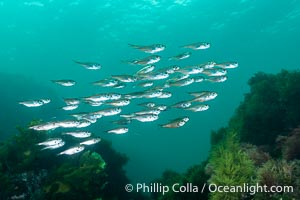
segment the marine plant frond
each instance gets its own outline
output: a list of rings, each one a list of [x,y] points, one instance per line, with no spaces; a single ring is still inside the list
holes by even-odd
[[[255,169],[254,165],[252,161],[247,154],[247,153],[242,150],[238,141],[237,136],[234,132],[229,133],[224,141],[214,147],[211,153],[209,163],[211,165],[212,171],[211,177],[208,182],[220,185],[226,185],[230,186],[235,185],[241,185],[245,183],[249,183],[252,182]],[[244,194],[238,193],[211,193],[211,199],[229,199],[227,200],[236,199],[241,199]]]

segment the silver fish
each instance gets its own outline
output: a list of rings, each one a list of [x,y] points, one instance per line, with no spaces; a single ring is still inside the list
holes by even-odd
[[[156,86],[151,88],[147,91],[161,91],[161,92],[165,89],[164,86]]]
[[[193,77],[195,83],[203,82],[205,79],[203,76],[197,76]]]
[[[194,74],[198,74],[203,72],[204,70],[204,68],[200,66],[196,65],[194,66],[188,66],[181,69],[178,71],[184,74],[188,74],[189,75]]]
[[[103,94],[98,94],[87,97],[82,98],[87,101],[99,102],[103,101],[112,100],[116,100],[121,98],[121,94],[115,93],[101,93]]]
[[[121,98],[123,96],[121,94],[115,93],[107,93],[104,95],[107,95],[109,99],[107,100],[117,100]]]
[[[39,107],[45,104],[42,100],[30,100],[28,101],[22,101],[18,103],[22,105],[23,105],[27,107]]]
[[[144,93],[146,92],[131,92],[133,93],[126,94],[125,97],[127,99],[142,98],[144,97]]]
[[[62,109],[67,111],[72,110],[73,110],[77,109],[79,105],[78,104],[76,105],[69,105],[62,107]]]
[[[86,120],[92,123],[94,123],[97,121],[94,121],[102,117],[102,115],[101,114],[93,113],[78,113],[76,114],[75,114],[70,115],[74,117],[78,120]]]
[[[120,100],[116,100],[109,102],[106,103],[106,104],[114,106],[126,106],[130,104],[130,100],[128,99],[118,99]]]
[[[225,62],[221,63],[218,63],[215,65],[224,69],[228,69],[237,68],[238,67],[238,63],[236,62]]]
[[[127,44],[131,47],[137,49],[146,53],[151,53],[151,54],[163,51],[164,49],[165,51],[166,46],[162,44],[158,44],[146,45],[139,45]]]
[[[165,84],[165,87],[175,86],[180,87],[189,85],[193,83],[194,82],[194,78],[187,78],[177,81],[173,82],[169,82]]]
[[[156,72],[154,73],[150,73],[145,75],[145,76],[139,78],[141,78],[147,80],[160,80],[165,79],[169,77],[169,74],[165,72]]]
[[[102,117],[102,114],[101,116],[100,114],[101,117],[96,117],[93,115],[87,115],[82,118],[82,119],[89,122],[90,123],[95,123],[98,121],[96,120]]]
[[[171,82],[175,82],[189,77],[189,74],[178,74],[180,75],[175,76],[172,78],[167,80],[167,83]]]
[[[155,66],[153,65],[148,65],[144,67],[135,73],[137,74],[135,75],[141,75],[146,74],[153,71],[155,68]]]
[[[152,114],[146,114],[142,115],[128,116],[130,117],[126,116],[122,116],[122,115],[119,116],[124,117],[131,120],[132,119],[134,119],[141,122],[150,122],[154,121],[158,119],[158,115]]]
[[[166,128],[176,128],[184,126],[186,123],[187,122],[189,121],[189,117],[185,117],[187,116],[183,117],[177,118],[173,120],[168,123],[160,125],[161,127]]]
[[[52,82],[60,85],[68,87],[72,86],[76,84],[76,81],[72,80],[51,80]]]
[[[105,80],[101,80],[93,82],[92,84],[97,86],[106,87],[112,87],[116,86],[119,82],[118,80],[114,79],[103,79]]]
[[[195,50],[202,50],[210,48],[210,43],[206,42],[196,42],[198,43],[194,43],[182,46],[183,48],[187,48]]]
[[[51,146],[63,141],[61,138],[53,138],[49,139],[47,141],[38,143],[37,145]]]
[[[53,130],[59,127],[59,124],[56,122],[48,122],[41,124],[32,126],[28,128],[35,130],[40,131],[46,131]]]
[[[126,85],[123,83],[118,83],[117,85],[113,86],[113,88],[118,89],[124,88]]]
[[[145,82],[141,82],[136,85],[139,87],[149,87],[153,86],[154,82],[150,81],[143,81]]]
[[[127,133],[129,129],[126,127],[119,127],[121,128],[117,128],[110,130],[106,131],[107,133],[122,134]]]
[[[227,76],[220,76],[216,77],[210,77],[205,79],[206,81],[213,82],[223,82],[227,80]]]
[[[75,61],[74,59],[74,62],[86,68],[86,69],[93,70],[97,70],[101,69],[101,65],[99,63],[91,62],[83,62]]]
[[[99,101],[85,100],[84,102],[90,105],[91,106],[96,107],[100,106],[105,102],[103,101]]]
[[[199,112],[204,111],[209,109],[209,106],[207,105],[202,105],[204,104],[200,105],[196,105],[185,109],[188,110],[195,112]]]
[[[39,99],[45,104],[47,104],[51,102],[51,100],[49,99]]]
[[[67,135],[68,135],[78,138],[86,138],[91,136],[91,133],[89,132],[82,131],[78,131],[76,132],[66,132],[62,134]]]
[[[208,76],[223,76],[227,74],[227,73],[226,69],[218,68],[213,68],[211,69],[204,69],[202,73]]]
[[[142,65],[150,65],[156,63],[160,61],[161,57],[157,55],[151,55],[153,56],[149,56],[141,59],[131,60],[133,61],[128,61],[129,64]]]
[[[215,99],[217,97],[217,93],[215,92],[209,92],[203,95],[197,96],[192,100],[190,101],[193,102],[203,102]]]
[[[156,109],[151,109],[149,110],[139,111],[134,113],[134,114],[130,116],[133,117],[131,116],[141,115],[152,114],[159,115],[161,111],[162,110]]]
[[[77,98],[65,98],[64,101],[67,105],[76,105],[80,104],[80,100]]]
[[[151,108],[155,107],[155,103],[151,102],[145,102],[138,104],[138,105],[146,107]]]
[[[175,56],[170,57],[169,60],[182,60],[190,57],[191,56],[191,52],[185,52],[180,54],[179,54]]]
[[[89,120],[87,120],[83,119],[85,120],[80,120],[78,126],[77,124],[76,128],[83,128],[91,125],[91,121]]]
[[[160,96],[156,97],[159,98],[169,98],[173,95],[172,94],[171,92],[163,91],[162,91]]]
[[[55,144],[46,146],[47,147],[42,148],[42,150],[49,149],[56,149],[61,147],[65,145],[65,142],[63,141],[61,141]]]
[[[84,150],[84,146],[80,145],[80,146],[73,147],[64,151],[59,153],[58,155],[64,155],[62,154],[68,155],[72,155],[80,152]]]
[[[149,91],[145,91],[143,97],[146,98],[155,98],[159,97],[162,93],[162,91],[158,90],[147,90]]]
[[[183,109],[187,108],[191,106],[191,101],[183,101],[179,102],[171,106],[171,107],[178,108],[183,108]]]
[[[117,107],[113,108],[109,108],[101,110],[100,110],[96,112],[94,112],[103,116],[111,116],[119,114],[121,112],[121,108]]]
[[[51,102],[51,100],[47,98],[43,98],[43,99],[34,100],[24,101],[19,102],[19,104],[23,105],[27,107],[37,107],[41,106],[45,104],[47,104]]]
[[[178,71],[180,68],[178,65],[175,65],[171,66],[159,69],[158,72],[164,72],[170,74],[172,74]]]
[[[165,105],[156,105],[152,108],[155,109],[157,109],[161,111],[163,111],[167,109],[167,106]]]
[[[199,65],[199,66],[204,68],[205,69],[212,69],[216,64],[216,62],[210,61],[211,62],[207,62]]]
[[[83,142],[80,142],[80,145],[93,145],[101,141],[101,139],[99,138],[92,138],[94,139],[87,140]]]
[[[79,121],[69,120],[66,120],[62,121],[58,121],[57,123],[59,127],[66,128],[72,128],[77,127],[80,123]]]
[[[130,75],[112,75],[111,77],[118,80],[118,81],[126,83],[134,82],[138,79],[134,76]]]

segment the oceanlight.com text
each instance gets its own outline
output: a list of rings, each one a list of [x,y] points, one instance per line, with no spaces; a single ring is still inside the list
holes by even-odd
[[[134,192],[149,193],[162,193],[163,195],[169,192],[182,193],[203,193],[206,189],[210,192],[213,193],[217,192],[222,193],[247,193],[251,195],[255,195],[257,193],[292,193],[294,190],[293,186],[272,186],[262,185],[256,184],[252,185],[245,183],[241,185],[237,185],[223,186],[215,184],[209,184],[205,183],[202,185],[195,185],[191,183],[187,183],[183,185],[179,183],[175,183],[172,185],[164,185],[161,183],[152,183],[148,184],[144,183],[136,183],[135,185],[131,184],[127,184],[124,189],[128,192]]]
[[[275,186],[259,185],[258,183],[255,185],[250,185],[247,183],[242,184],[244,185],[234,186],[222,186],[215,184],[209,184],[208,186],[208,190],[213,193],[216,192],[224,193],[228,193],[233,192],[233,193],[237,192],[244,193],[248,193],[251,195],[253,195],[257,193],[292,193],[293,191],[293,186]]]

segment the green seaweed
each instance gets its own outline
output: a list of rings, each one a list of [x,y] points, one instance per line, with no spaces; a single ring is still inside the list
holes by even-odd
[[[249,192],[242,193],[240,192],[217,192],[211,193],[203,199],[219,200],[262,199],[300,199],[300,183],[299,134],[300,116],[300,72],[283,70],[277,74],[268,74],[261,72],[254,75],[248,82],[250,89],[232,117],[227,126],[211,132],[211,150],[206,167],[196,167],[199,165],[190,168],[187,173],[180,174],[175,172],[164,173],[162,177],[158,180],[167,185],[173,184],[176,181],[181,183],[190,182],[195,183],[206,182],[222,186],[242,186],[243,184],[254,185],[257,183],[260,185],[289,185],[294,187],[294,193],[266,193],[262,192],[254,194]],[[199,196],[186,196],[185,194],[171,193],[164,196],[160,195],[153,195],[154,199],[202,199]]]
[[[255,169],[254,165],[252,161],[246,153],[241,150],[240,145],[237,139],[235,134],[231,133],[226,138],[223,142],[213,147],[209,160],[209,164],[212,169],[212,173],[208,183],[215,184],[219,186],[243,186],[244,183],[252,183],[253,174],[255,173]],[[225,200],[229,200],[242,199],[243,196],[248,195],[238,192],[230,192],[226,193],[217,192],[211,193],[210,198],[213,200],[218,200],[220,199]]]

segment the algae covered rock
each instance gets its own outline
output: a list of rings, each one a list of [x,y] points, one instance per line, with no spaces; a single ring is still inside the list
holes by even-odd
[[[95,171],[96,169],[96,173],[100,173],[106,167],[106,163],[103,159],[100,154],[96,152],[87,151],[85,152],[84,152],[80,159],[80,167],[85,168],[94,168]]]
[[[125,155],[117,152],[112,148],[111,143],[104,140],[100,143],[95,145],[87,151],[71,156],[56,156],[60,150],[41,150],[42,148],[36,144],[47,140],[51,137],[55,137],[55,133],[51,133],[43,131],[39,132],[26,128],[18,127],[19,134],[13,136],[5,142],[0,143],[0,199],[22,198],[29,199],[53,199],[57,200],[62,199],[74,200],[83,199],[87,200],[102,199],[144,199],[143,196],[125,192],[124,185],[130,183],[123,168],[128,159]],[[39,123],[40,122],[34,121],[29,126]]]
[[[237,109],[235,114],[230,121],[228,128],[238,133],[241,141],[257,145],[264,145],[269,146],[271,150],[278,135],[281,135],[288,129],[294,128],[298,126],[300,121],[300,71],[289,71],[283,70],[277,74],[268,74],[261,72],[254,75],[248,82],[251,91],[245,95],[245,99]]]

